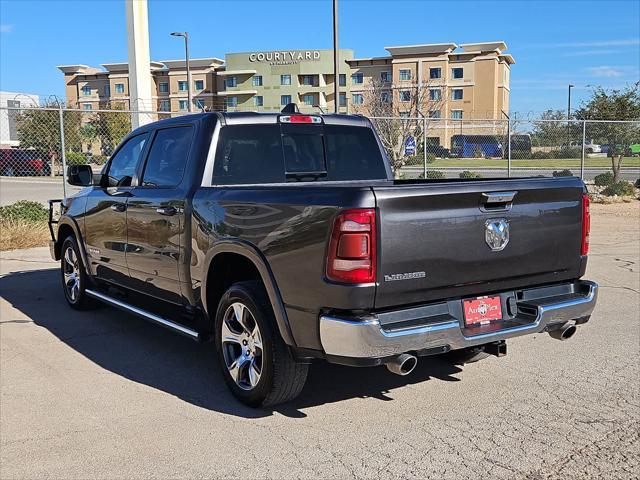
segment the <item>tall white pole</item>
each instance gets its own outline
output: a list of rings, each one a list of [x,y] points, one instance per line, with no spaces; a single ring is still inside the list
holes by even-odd
[[[152,100],[149,43],[147,0],[125,0],[126,8],[126,17],[128,45],[129,87],[130,107],[134,112],[141,111],[148,112],[154,110]],[[132,113],[132,127],[136,128],[152,121],[152,116],[147,113]]]

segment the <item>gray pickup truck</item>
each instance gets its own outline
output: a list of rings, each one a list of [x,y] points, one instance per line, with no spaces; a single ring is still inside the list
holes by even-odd
[[[226,384],[237,398],[251,406],[273,405],[293,399],[303,389],[309,363],[320,359],[351,366],[386,365],[394,374],[410,374],[420,357],[445,354],[456,362],[473,362],[488,355],[506,355],[506,339],[546,331],[555,339],[566,340],[589,318],[596,303],[597,284],[584,280],[589,236],[589,202],[582,181],[575,177],[453,180],[396,180],[371,122],[362,116],[240,113],[202,113],[147,124],[127,136],[98,175],[87,166],[69,167],[68,182],[87,188],[63,202],[60,217],[51,216],[51,256],[60,261],[63,292],[71,308],[87,309],[98,301],[117,307],[198,340],[213,340]]]

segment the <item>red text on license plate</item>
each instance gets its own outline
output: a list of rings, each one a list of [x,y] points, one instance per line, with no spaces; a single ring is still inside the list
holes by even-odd
[[[463,303],[465,322],[467,325],[488,323],[494,320],[498,320],[502,319],[501,304],[501,300],[499,296],[495,296],[491,297],[481,297],[474,299],[464,300]]]

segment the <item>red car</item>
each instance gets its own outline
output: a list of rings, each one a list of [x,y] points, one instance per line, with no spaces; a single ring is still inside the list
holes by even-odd
[[[49,155],[38,150],[32,149],[8,148],[2,148],[0,151],[0,174],[6,176],[47,176],[51,174],[51,164]]]

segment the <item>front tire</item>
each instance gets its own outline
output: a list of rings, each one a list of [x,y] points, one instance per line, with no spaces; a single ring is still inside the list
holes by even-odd
[[[304,386],[308,370],[308,365],[296,362],[278,332],[272,308],[263,286],[260,282],[248,281],[233,284],[223,296],[218,306],[215,319],[215,341],[218,358],[224,379],[234,396],[243,403],[252,407],[271,406],[289,401],[298,396]]]
[[[88,286],[89,278],[86,273],[77,242],[73,236],[69,236],[63,241],[61,252],[61,272],[62,284],[65,298],[70,307],[79,310],[86,310],[95,307],[95,301],[86,294],[86,287]]]

